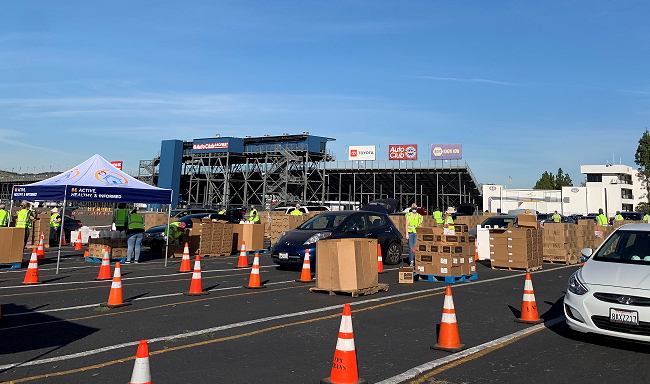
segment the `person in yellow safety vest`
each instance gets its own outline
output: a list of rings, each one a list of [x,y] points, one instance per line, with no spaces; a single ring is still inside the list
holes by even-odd
[[[447,226],[448,230],[453,231],[455,231],[453,216],[452,215],[456,212],[455,208],[454,208],[449,207],[445,213],[444,221],[444,225]]]
[[[218,214],[223,215],[227,214],[226,213],[226,209],[224,208],[223,208],[218,212]]]
[[[604,226],[608,226],[608,222],[607,218],[603,213],[603,208],[599,209],[599,214],[596,218],[597,222],[597,225]]]
[[[416,245],[417,239],[417,232],[416,228],[422,225],[423,218],[417,211],[417,204],[412,204],[410,211],[406,213],[406,227],[408,235],[409,253],[409,265],[414,267],[414,249]]]
[[[164,234],[165,236],[169,236],[169,243],[172,243],[181,237],[186,226],[186,223],[182,222],[172,222],[166,229],[165,227]]]
[[[0,204],[0,227],[8,227],[9,221],[9,213],[4,209],[6,208],[5,204]]]
[[[436,209],[433,214],[434,219],[435,219],[437,224],[442,224],[443,222],[443,215],[439,208],[436,208]]]
[[[29,209],[31,204],[27,202],[22,202],[21,207],[22,209],[18,212],[16,224],[16,228],[24,228],[25,231],[24,236],[24,247],[26,247],[27,242],[29,238],[30,232],[33,224],[33,220],[36,218],[32,210]]]
[[[559,215],[557,211],[554,211],[554,213],[551,218],[555,223],[560,223],[562,219],[561,215]]]
[[[296,204],[295,209],[292,211],[291,211],[290,215],[303,215],[302,211],[300,211],[300,205],[298,204]]]
[[[260,220],[257,209],[252,205],[251,204],[251,209],[249,213],[249,215],[250,221],[251,221],[255,224],[259,224]]]
[[[620,211],[616,211],[616,214],[614,220],[616,221],[620,221],[624,220],[623,216],[620,213]]]
[[[141,243],[144,237],[145,228],[144,223],[144,217],[137,213],[137,209],[133,209],[127,219],[127,229],[126,233],[127,237],[127,258],[126,263],[131,263],[131,256],[134,252],[134,259],[135,263],[139,263],[140,257]]]
[[[649,216],[648,212],[644,212],[644,215],[642,220],[648,222],[649,222],[650,218],[650,214]]]
[[[49,244],[58,244],[60,236],[61,217],[59,213],[59,209],[55,207],[51,210],[50,225],[50,229]]]
[[[114,211],[113,216],[113,221],[115,225],[117,231],[126,231],[127,227],[127,223],[129,212],[126,208],[126,203],[118,203],[118,209]]]

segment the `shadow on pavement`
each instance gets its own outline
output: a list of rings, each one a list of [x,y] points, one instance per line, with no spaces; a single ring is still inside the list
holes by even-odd
[[[86,337],[98,331],[100,329],[80,325],[72,322],[62,321],[58,318],[45,314],[35,313],[31,315],[26,315],[33,321],[40,323],[35,332],[33,327],[29,327],[16,329],[6,329],[18,326],[23,324],[22,320],[23,316],[3,316],[3,320],[0,324],[0,355],[7,355],[16,353],[49,348],[54,348],[44,352],[32,359],[36,359],[48,354],[59,348]],[[34,309],[28,309],[23,306],[19,306],[12,304],[3,304],[3,313],[15,313],[34,312]]]

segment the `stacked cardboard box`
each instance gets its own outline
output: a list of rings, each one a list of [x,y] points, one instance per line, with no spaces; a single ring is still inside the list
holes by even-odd
[[[229,255],[232,253],[233,243],[233,229],[234,225],[229,223],[219,221],[217,222],[208,219],[204,219],[201,224],[200,245],[200,254],[213,256],[224,255]]]
[[[109,258],[123,258],[127,257],[127,247],[128,247],[126,239],[105,239],[89,238],[89,256],[99,258],[103,258],[106,247],[108,247],[109,253]]]
[[[317,255],[316,262],[316,289],[336,291],[354,291],[378,286],[377,253],[377,239],[327,239],[316,242]]]
[[[303,223],[309,218],[314,216],[314,213],[309,215],[274,215],[270,217],[272,218],[269,236],[272,244],[276,242],[283,232],[289,231],[294,229]]]
[[[618,220],[620,221],[615,221],[613,222],[613,226],[614,228],[618,228],[624,225],[629,224],[636,224],[647,223],[643,221],[627,220]]]
[[[393,215],[389,215],[389,217],[393,222],[396,227],[400,232],[402,236],[404,245],[408,245],[408,235],[406,231],[406,222],[405,215],[403,214],[391,214]]]
[[[264,250],[264,227],[259,224],[236,224],[232,226],[233,230],[232,241],[232,251],[241,251],[242,241],[245,241],[247,251]]]
[[[506,268],[525,269],[527,270],[540,268],[543,262],[542,245],[542,231],[532,228],[510,228],[503,230],[494,230],[490,231],[490,241],[491,263],[493,268]]]
[[[579,226],[574,224],[560,223],[548,223],[544,225],[543,236],[543,257],[544,261],[564,262],[568,264],[573,264],[578,262],[580,257],[580,247],[586,240],[585,234],[582,229],[579,233]]]
[[[145,229],[148,229],[152,227],[162,225],[166,225],[168,221],[168,214],[166,213],[147,212],[143,215],[145,222]],[[177,220],[174,218],[170,218],[171,223]]]
[[[594,249],[602,244],[607,238],[615,229],[613,226],[595,226],[594,229],[595,242],[594,246],[595,245]]]
[[[577,227],[577,234],[578,242],[577,247],[579,251],[585,248],[595,249],[596,245],[596,240],[594,232],[595,230],[595,224],[593,220],[579,220]]]
[[[44,235],[44,245],[47,249],[49,246],[50,224],[51,212],[47,211],[46,212],[38,213],[36,219],[33,223],[33,225],[30,237],[28,239],[28,245],[38,246],[40,237],[42,231]]]
[[[467,275],[476,273],[476,266],[474,258],[474,243],[469,243],[469,238],[466,225],[455,225],[456,230],[454,235],[445,235],[445,228],[441,227],[420,227],[417,231],[417,239],[415,255],[415,272],[419,274],[442,276],[452,276]]]
[[[467,225],[469,229],[471,229],[475,228],[483,222],[486,218],[487,217],[481,216],[458,216],[456,220],[455,219],[455,223],[459,224],[463,224]]]
[[[23,258],[24,234],[24,228],[6,227],[2,227],[0,230],[0,251],[0,264],[11,263],[18,263],[22,262]]]

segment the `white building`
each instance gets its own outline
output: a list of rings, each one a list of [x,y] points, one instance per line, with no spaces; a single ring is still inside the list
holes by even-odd
[[[581,165],[581,173],[586,174],[586,187],[564,187],[560,190],[512,189],[508,189],[500,185],[483,185],[483,209],[492,212],[501,212],[506,213],[511,210],[520,209],[530,209],[542,213],[551,213],[556,210],[564,215],[596,213],[602,207],[608,217],[613,217],[616,211],[632,211],[641,202],[647,201],[645,182],[636,168],[624,165]]]

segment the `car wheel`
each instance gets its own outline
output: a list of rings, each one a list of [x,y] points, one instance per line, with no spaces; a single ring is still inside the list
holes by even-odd
[[[394,242],[389,245],[387,253],[383,259],[386,264],[392,265],[396,265],[402,261],[402,246],[401,248],[398,242]]]

